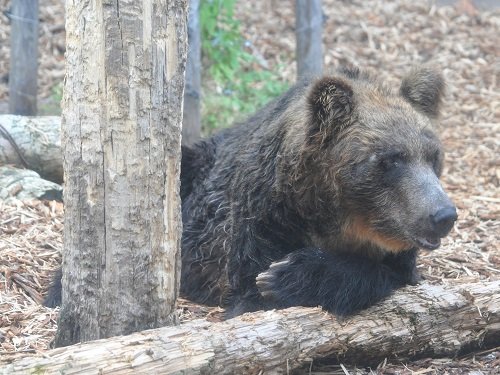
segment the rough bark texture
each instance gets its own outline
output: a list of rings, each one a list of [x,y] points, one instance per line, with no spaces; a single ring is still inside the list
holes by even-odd
[[[199,17],[199,0],[189,0],[189,7],[188,32],[188,56],[186,68],[186,82],[184,100],[183,125],[182,132],[182,143],[186,145],[191,145],[200,139],[201,127],[200,99],[201,97],[201,39]]]
[[[9,109],[10,113],[22,115],[35,115],[37,111],[37,89],[38,49],[38,0],[25,0],[21,1],[12,1],[10,17],[11,23],[11,47],[9,81]]]
[[[60,136],[60,117],[53,116],[33,117],[28,117],[9,115],[0,115],[0,165],[8,164],[20,167],[25,167],[35,171],[43,178],[59,184],[63,182],[63,175],[62,156]],[[24,166],[23,158],[26,163]],[[15,144],[13,147],[12,140]]]
[[[63,269],[63,298],[56,341],[56,347],[176,323],[175,302],[178,291],[180,267],[179,247],[181,234],[179,189],[180,143],[187,36],[187,5],[185,0],[158,0],[139,2],[132,0],[113,2],[86,2],[66,0],[67,70],[64,90],[62,131],[65,177],[65,215]]]
[[[452,356],[463,350],[468,350],[483,346],[500,344],[500,281],[445,287],[426,284],[401,290],[388,300],[344,321],[338,321],[331,315],[317,308],[291,308],[286,310],[251,313],[224,322],[211,324],[200,319],[177,327],[163,328],[46,352],[43,358],[26,358],[3,368],[5,374],[25,374],[36,369],[38,373],[51,374],[63,372],[83,374],[126,374],[135,373],[176,374],[180,373],[199,374],[239,374],[284,373],[313,358],[335,357],[344,362],[360,365],[377,363],[385,358],[405,360],[418,355]]]
[[[45,198],[53,199],[62,197],[62,187],[59,185],[43,179],[35,172],[31,170],[19,169],[7,166],[2,166],[0,169],[0,200],[7,201],[11,199],[25,200]]]
[[[298,78],[315,75],[320,75],[323,67],[322,39],[323,21],[323,16],[321,0],[296,0],[295,4],[296,24],[296,48],[297,70]]]

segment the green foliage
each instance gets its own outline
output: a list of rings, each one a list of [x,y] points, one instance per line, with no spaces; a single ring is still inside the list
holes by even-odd
[[[63,82],[59,82],[58,84],[51,89],[51,98],[52,98],[54,102],[60,103],[62,99],[63,93]]]
[[[51,88],[51,95],[45,99],[39,100],[38,107],[38,115],[61,115],[61,103],[63,90],[63,86],[62,82],[61,82]]]
[[[205,90],[202,106],[203,130],[207,135],[218,129],[228,127],[238,121],[242,120],[250,114],[256,111],[272,99],[278,96],[288,88],[289,84],[281,80],[278,74],[275,72],[263,70],[257,71],[248,71],[244,72],[233,82],[226,85],[225,89],[221,92],[212,92]]]
[[[240,63],[243,52],[241,48],[242,38],[239,31],[240,23],[234,17],[234,7],[237,0],[202,0],[200,7],[200,17],[202,48],[203,54],[210,63],[209,70],[210,74],[214,80],[219,81],[229,79],[233,79],[236,71],[240,69]]]
[[[258,65],[255,57],[244,49],[244,40],[240,31],[240,22],[234,18],[234,8],[237,0],[203,0],[200,7],[200,17],[202,44],[205,71],[204,84],[204,93],[202,107],[203,131],[208,134],[219,128],[227,127],[237,121],[241,120],[287,89],[289,84],[280,77],[279,68],[275,71],[267,70]]]

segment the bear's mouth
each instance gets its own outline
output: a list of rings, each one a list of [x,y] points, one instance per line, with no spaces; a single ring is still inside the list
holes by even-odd
[[[440,245],[441,243],[441,239],[439,238],[431,238],[419,237],[414,240],[418,247],[423,248],[429,250],[433,250],[437,249]]]

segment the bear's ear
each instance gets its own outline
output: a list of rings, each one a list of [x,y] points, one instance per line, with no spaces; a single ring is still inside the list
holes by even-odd
[[[334,133],[347,125],[351,118],[354,107],[354,98],[353,89],[349,83],[344,79],[336,77],[324,77],[317,81],[310,92],[308,100],[313,121],[311,133],[322,133],[327,132]]]
[[[400,94],[415,108],[429,117],[434,118],[438,117],[445,85],[444,79],[441,73],[430,67],[426,67],[424,68],[416,69],[411,72],[407,76],[403,78],[400,89]]]

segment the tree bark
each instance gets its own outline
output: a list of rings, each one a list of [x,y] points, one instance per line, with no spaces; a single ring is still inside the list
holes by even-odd
[[[28,117],[9,115],[0,115],[0,165],[4,165],[9,164],[15,166],[28,168],[37,172],[42,178],[59,184],[63,182],[63,175],[62,156],[60,136],[60,117],[53,116],[33,117]]]
[[[186,69],[186,83],[184,99],[183,124],[182,133],[182,143],[185,145],[191,145],[200,139],[201,129],[201,114],[200,110],[201,88],[201,35],[199,19],[199,4],[200,0],[189,0],[189,7],[188,32],[188,53]]]
[[[77,374],[98,374],[102,371],[108,374],[150,373],[161,374],[238,374],[283,373],[315,358],[336,358],[344,363],[359,365],[375,364],[386,358],[403,361],[416,356],[455,356],[459,351],[500,344],[500,280],[447,287],[426,284],[401,290],[384,302],[341,322],[318,308],[291,308],[286,310],[251,313],[220,323],[210,323],[199,319],[176,327],[162,328],[46,352],[43,358],[26,358],[5,367],[4,373],[13,374],[31,373],[34,369],[45,374],[56,374],[63,369]]]
[[[187,5],[185,0],[94,2],[66,0],[66,57],[67,69],[64,89],[62,131],[65,178],[65,214],[63,268],[63,297],[56,340],[56,347],[176,323],[175,304],[179,283],[181,222],[179,190],[180,145],[187,31]]]
[[[12,6],[10,15],[11,27],[11,46],[9,80],[9,109],[10,113],[21,115],[35,115],[37,111],[37,82],[38,60],[38,0],[24,0],[22,1],[12,1]]]
[[[323,64],[322,41],[323,19],[321,0],[295,0],[296,27],[296,46],[297,76],[299,79],[305,76],[316,76],[322,74]]]

